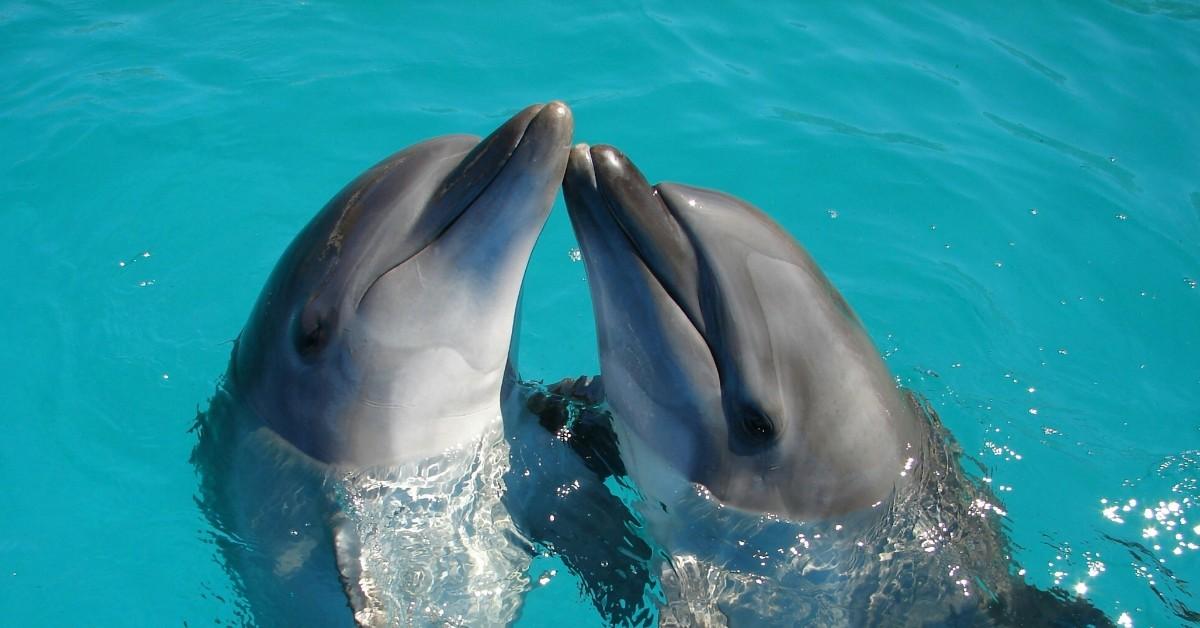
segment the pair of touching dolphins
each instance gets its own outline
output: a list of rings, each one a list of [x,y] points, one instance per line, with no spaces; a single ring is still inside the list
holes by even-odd
[[[549,560],[574,571],[606,620],[615,624],[707,625],[1112,625],[1087,602],[1028,586],[1014,574],[994,497],[960,469],[961,453],[930,410],[897,386],[856,316],[805,251],[765,213],[724,193],[676,184],[652,185],[615,147],[572,145],[573,119],[564,103],[529,106],[485,138],[447,135],[406,148],[367,170],[329,201],[284,252],[235,345],[225,381],[197,423],[201,502],[241,595],[241,619],[264,625],[500,625],[519,620],[535,560]],[[518,380],[513,339],[525,267],[560,184],[586,264],[598,335],[602,375],[547,386]]]

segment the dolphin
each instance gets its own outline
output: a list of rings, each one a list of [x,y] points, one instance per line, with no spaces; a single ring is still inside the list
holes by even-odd
[[[961,451],[930,409],[895,382],[855,313],[806,251],[764,212],[726,193],[678,184],[651,185],[627,156],[611,146],[574,146],[563,182],[568,211],[583,254],[596,322],[601,370],[623,465],[644,496],[639,509],[655,542],[667,557],[660,569],[664,595],[659,622],[665,625],[964,625],[1019,624],[1112,625],[1087,602],[1028,587],[1013,572],[998,499],[961,469]]]
[[[202,477],[200,501],[219,533],[216,538],[249,606],[243,611],[261,625],[481,624],[507,621],[518,613],[530,555],[502,501],[507,461],[501,417],[505,398],[515,394],[514,326],[525,267],[561,182],[573,129],[572,113],[562,102],[526,107],[484,139],[468,135],[441,136],[401,150],[368,169],[335,195],[296,236],[275,267],[236,342],[222,386],[197,423],[199,438],[193,456]]]

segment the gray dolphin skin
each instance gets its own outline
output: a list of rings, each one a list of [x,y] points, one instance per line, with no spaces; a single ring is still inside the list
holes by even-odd
[[[856,316],[805,251],[758,209],[722,193],[672,183],[652,187],[623,155],[611,147],[573,149],[564,189],[586,261],[599,332],[600,357],[610,403],[646,455],[659,457],[677,475],[705,487],[725,505],[800,519],[846,514],[887,499],[908,477],[903,473],[924,433],[910,403],[903,398]]]
[[[496,416],[521,283],[531,249],[548,214],[564,166],[573,120],[564,104],[526,108],[481,142],[474,136],[447,136],[412,146],[377,164],[343,189],[296,238],[276,267],[237,343],[229,377],[258,415],[287,442],[321,462],[370,465],[422,458],[471,437]]]
[[[612,146],[573,147],[564,180],[564,195],[585,262],[596,322],[602,375],[623,465],[645,497],[638,507],[662,553],[660,625],[974,626],[979,625],[1112,625],[1096,608],[1061,591],[1038,591],[1015,576],[1000,519],[1005,514],[987,486],[962,471],[962,453],[931,410],[898,387],[853,311],[802,247],[762,211],[725,193],[677,184],[651,185],[627,157]]]
[[[525,108],[484,139],[466,135],[439,137],[404,149],[367,170],[333,197],[292,242],[276,266],[235,345],[225,383],[196,423],[200,438],[192,457],[202,477],[200,502],[220,533],[216,540],[247,604],[244,613],[258,625],[371,625],[502,622],[518,613],[530,553],[513,540],[518,536],[500,499],[507,460],[501,428],[502,397],[511,391],[516,369],[508,363],[521,286],[529,256],[561,183],[573,129],[572,112],[560,101]]]

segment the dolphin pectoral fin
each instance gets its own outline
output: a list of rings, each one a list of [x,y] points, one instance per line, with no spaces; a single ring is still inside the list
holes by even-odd
[[[344,512],[336,511],[330,517],[330,526],[339,578],[353,614],[355,623],[361,627],[381,627],[387,625],[387,614],[382,600],[378,597],[374,582],[366,572],[361,557],[361,541],[355,524]]]
[[[588,469],[602,481],[609,476],[624,476],[626,471],[619,454],[617,439],[612,426],[612,416],[602,405],[605,399],[602,376],[596,375],[564,379],[530,395],[525,402],[527,409],[535,415],[543,428],[568,443]]]
[[[273,572],[277,577],[284,578],[290,577],[300,571],[307,562],[318,542],[310,537],[302,537],[295,542],[291,544],[276,555]]]
[[[651,625],[658,599],[654,576],[657,560],[653,546],[639,534],[643,525],[628,503],[611,488],[626,482],[610,415],[603,405],[603,385],[599,376],[583,376],[545,385],[532,385],[522,400],[531,431],[513,448],[513,476],[518,478],[520,469],[539,464],[541,470],[532,484],[519,478],[506,494],[512,510],[521,514],[518,526],[537,554],[549,551],[580,579],[582,593],[589,597],[608,625]]]

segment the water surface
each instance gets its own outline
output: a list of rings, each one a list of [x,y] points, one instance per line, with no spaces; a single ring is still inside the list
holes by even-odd
[[[123,3],[0,3],[0,210],[7,234],[3,356],[7,397],[0,451],[4,513],[0,518],[0,615],[13,625],[192,625],[241,622],[232,587],[197,504],[190,426],[215,389],[234,339],[277,256],[310,216],[357,172],[404,145],[445,132],[486,133],[524,105],[561,97],[575,109],[578,140],[619,145],[652,178],[720,188],[762,206],[804,243],[858,312],[901,382],[927,396],[1005,501],[1018,564],[1037,585],[1078,590],[1111,615],[1144,627],[1195,622],[1200,605],[1189,583],[1200,579],[1200,358],[1200,7],[1192,2],[1130,1],[1077,5],[796,7],[782,2],[703,12],[688,4],[509,5],[484,11],[448,6],[346,8],[330,2],[214,3],[146,9]],[[526,286],[520,365],[526,377],[551,379],[598,370],[584,271],[560,201],[536,249]],[[600,622],[571,575],[562,569],[527,600],[529,626],[568,616],[579,626]]]

